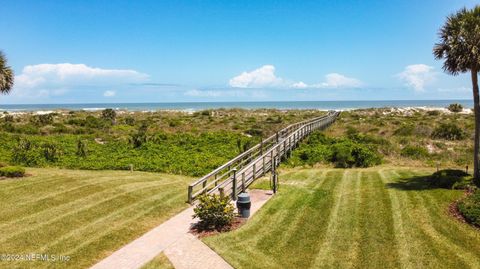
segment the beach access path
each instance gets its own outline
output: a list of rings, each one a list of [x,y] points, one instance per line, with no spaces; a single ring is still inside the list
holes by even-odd
[[[175,216],[128,244],[116,251],[106,258],[91,267],[91,269],[135,269],[140,268],[162,252],[164,253],[175,267],[181,269],[185,268],[192,269],[208,268],[213,269],[223,269],[232,268],[226,261],[212,250],[194,235],[189,232],[191,227],[197,220],[192,219],[193,211],[193,205]],[[271,191],[257,190],[249,190],[252,204],[251,211],[252,216],[273,196]]]

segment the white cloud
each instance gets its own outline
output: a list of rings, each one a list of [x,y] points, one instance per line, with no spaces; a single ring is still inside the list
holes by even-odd
[[[435,80],[436,76],[436,72],[434,71],[434,67],[423,64],[415,64],[413,65],[409,65],[405,67],[404,71],[396,75],[398,78],[404,82],[406,86],[412,88],[416,91],[425,91],[425,86],[429,84]]]
[[[216,90],[200,90],[195,89],[187,91],[183,94],[186,96],[199,97],[218,97],[223,95],[225,94],[220,91]]]
[[[305,83],[301,81],[298,82],[294,83],[290,86],[293,88],[300,89],[304,89],[309,87],[310,86]]]
[[[314,84],[308,84],[302,81],[295,82],[275,76],[275,67],[272,65],[265,65],[250,72],[244,72],[237,76],[230,79],[229,84],[231,87],[238,88],[252,88],[271,87],[303,89],[312,88],[357,88],[361,87],[365,84],[357,79],[348,77],[337,73],[330,73],[325,76],[325,82]]]
[[[145,81],[148,77],[148,75],[133,70],[113,69],[105,69],[90,67],[84,64],[60,63],[62,64],[46,64],[30,65],[23,68],[22,73],[15,78],[16,84],[19,87],[25,87],[29,88],[43,86],[41,85],[58,86],[73,86],[81,84],[98,83],[121,83],[140,82]]]
[[[275,76],[275,67],[272,65],[266,65],[249,72],[244,72],[237,76],[230,79],[229,84],[231,87],[240,88],[252,88],[267,87],[280,86],[284,81],[280,78]]]
[[[105,87],[130,83],[136,83],[148,81],[148,75],[133,70],[121,69],[105,69],[93,67],[82,64],[61,63],[59,64],[42,64],[25,66],[20,74],[15,77],[15,85],[14,94],[20,96],[35,96],[42,92],[42,95],[54,95],[60,93],[64,93],[73,88],[85,86],[93,87]]]
[[[108,90],[104,92],[103,96],[106,97],[112,97],[116,95],[116,92],[114,91]]]
[[[357,79],[348,77],[337,73],[330,73],[325,76],[325,82],[313,84],[307,84],[301,81],[291,84],[291,88],[301,89],[305,89],[309,88],[314,89],[314,88],[318,89],[325,88],[359,88],[365,85],[364,83]]]
[[[361,87],[365,84],[364,83],[357,79],[348,77],[345,76],[337,73],[330,73],[325,76],[326,81],[320,84],[314,85],[320,88],[357,88]]]

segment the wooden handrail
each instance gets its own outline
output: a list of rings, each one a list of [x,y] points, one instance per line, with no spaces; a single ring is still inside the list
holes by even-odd
[[[234,185],[238,186],[236,180],[232,174],[234,169],[238,175],[245,176],[246,169],[252,169],[253,165],[263,159],[261,167],[256,168],[261,169],[263,174],[267,171],[263,165],[267,154],[271,154],[273,150],[282,148],[282,154],[285,155],[287,151],[291,151],[293,147],[290,143],[296,144],[304,137],[314,129],[313,126],[321,122],[325,122],[329,124],[335,120],[340,112],[330,112],[326,115],[322,116],[289,125],[269,137],[256,145],[227,162],[201,178],[192,183],[188,187],[188,202],[192,203],[197,196],[203,193],[211,193],[216,191],[222,187],[224,191],[226,186],[235,180]],[[254,179],[253,171],[245,181],[249,181],[251,175]],[[194,192],[194,188],[202,184],[200,189]],[[286,149],[286,138],[290,141]],[[211,177],[215,178],[210,182],[208,182]],[[282,137],[282,141],[278,140]],[[235,191],[234,196],[237,196]]]

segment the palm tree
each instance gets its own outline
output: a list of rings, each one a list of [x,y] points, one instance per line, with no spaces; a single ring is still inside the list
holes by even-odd
[[[0,94],[8,94],[11,90],[13,86],[14,78],[14,74],[12,69],[8,66],[7,65],[7,60],[4,54],[0,51]]]
[[[473,92],[475,121],[474,156],[474,179],[477,186],[480,186],[479,148],[480,144],[480,105],[478,79],[478,74],[480,67],[480,6],[477,6],[472,9],[463,8],[456,13],[448,16],[445,23],[439,32],[440,42],[434,45],[433,54],[437,60],[444,59],[443,70],[449,74],[456,75],[463,73],[470,72],[471,76]]]

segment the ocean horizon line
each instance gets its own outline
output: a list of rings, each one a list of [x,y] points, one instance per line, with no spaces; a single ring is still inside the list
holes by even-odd
[[[230,101],[220,102],[160,102],[126,103],[74,103],[42,104],[0,104],[0,111],[5,111],[9,112],[20,111],[71,110],[79,110],[94,111],[109,108],[118,110],[137,111],[176,110],[196,111],[207,109],[219,109],[223,108],[230,109],[234,108],[247,109],[287,109],[285,110],[300,109],[335,110],[350,110],[355,109],[396,107],[400,108],[411,107],[445,108],[452,103],[458,103],[467,108],[473,108],[473,101],[468,99],[447,99],[429,100],[426,99],[422,100],[343,100],[335,101],[331,100],[325,101],[242,101],[234,102]]]

